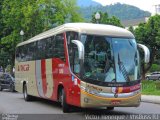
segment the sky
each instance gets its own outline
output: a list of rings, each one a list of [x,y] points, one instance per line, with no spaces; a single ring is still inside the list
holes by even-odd
[[[155,11],[154,6],[156,4],[160,4],[160,0],[94,0],[92,1],[96,1],[102,4],[103,5],[108,5],[113,4],[118,2],[127,4],[135,6],[143,10],[148,11],[154,14]]]

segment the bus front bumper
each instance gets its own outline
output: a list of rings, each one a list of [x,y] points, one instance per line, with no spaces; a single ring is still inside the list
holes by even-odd
[[[81,90],[81,107],[87,108],[100,107],[138,107],[140,104],[141,99],[141,95],[140,90],[133,93],[122,94],[118,94],[116,95],[118,96],[114,97],[110,95],[112,97],[102,96],[98,95],[89,93],[83,90]],[[114,95],[113,93],[112,95]]]

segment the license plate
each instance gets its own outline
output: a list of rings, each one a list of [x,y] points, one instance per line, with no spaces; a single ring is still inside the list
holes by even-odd
[[[119,105],[121,101],[119,100],[112,100],[111,103],[113,105]]]

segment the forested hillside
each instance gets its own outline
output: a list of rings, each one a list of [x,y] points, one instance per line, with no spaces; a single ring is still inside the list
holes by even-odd
[[[117,3],[117,4],[105,6],[99,5],[94,6],[96,5],[87,6],[89,7],[80,6],[80,13],[86,20],[90,20],[93,13],[99,11],[106,12],[110,15],[108,16],[115,16],[119,18],[121,20],[126,20],[135,19],[142,18],[148,16],[149,16],[152,14],[147,11],[144,11],[134,6],[132,6],[130,5]]]

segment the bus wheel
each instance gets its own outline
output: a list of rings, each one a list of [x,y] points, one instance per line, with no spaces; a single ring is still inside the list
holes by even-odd
[[[114,110],[114,107],[107,107],[107,110]]]
[[[23,87],[23,92],[24,100],[26,101],[30,101],[31,100],[31,96],[29,94],[28,96],[27,89],[27,85],[25,83]]]
[[[60,98],[59,99],[60,103],[61,101],[62,108],[64,113],[66,113],[70,112],[70,107],[66,102],[66,95],[64,91],[64,89],[62,89],[59,95]]]

